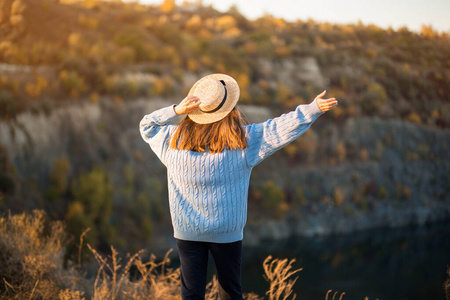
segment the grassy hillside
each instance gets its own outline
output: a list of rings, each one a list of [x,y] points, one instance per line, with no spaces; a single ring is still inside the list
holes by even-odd
[[[178,7],[165,3],[160,6],[146,6],[141,4],[89,0],[70,3],[47,0],[3,0],[2,11],[3,16],[2,31],[6,37],[0,43],[0,63],[52,67],[49,72],[32,71],[32,77],[25,80],[20,73],[3,72],[0,83],[0,111],[3,118],[9,118],[26,109],[49,109],[60,102],[89,100],[94,101],[105,95],[127,100],[140,96],[175,95],[179,99],[184,91],[180,88],[187,71],[199,76],[205,72],[225,72],[237,78],[242,90],[242,102],[259,104],[288,109],[300,102],[306,102],[325,88],[340,100],[340,107],[332,113],[337,121],[350,116],[376,116],[400,119],[442,127],[450,127],[448,95],[450,91],[450,36],[446,33],[439,33],[426,26],[419,35],[404,28],[397,31],[391,29],[385,30],[372,25],[319,23],[312,20],[289,22],[268,15],[254,21],[248,20],[234,9],[222,14],[213,8],[194,4],[187,4]],[[281,62],[304,57],[315,57],[319,63],[325,82],[304,81],[300,76],[291,76],[287,82],[265,65],[264,61]],[[153,75],[145,77],[123,77],[126,70]]]

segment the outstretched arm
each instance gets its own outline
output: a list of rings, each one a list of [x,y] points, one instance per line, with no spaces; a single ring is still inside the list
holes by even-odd
[[[308,105],[300,105],[293,111],[262,123],[254,124],[247,126],[248,139],[248,147],[246,155],[249,165],[253,167],[272,154],[286,145],[293,141],[306,131],[311,125],[321,114],[334,108],[337,104],[337,100],[334,98],[322,99],[326,93],[326,90],[320,94]]]

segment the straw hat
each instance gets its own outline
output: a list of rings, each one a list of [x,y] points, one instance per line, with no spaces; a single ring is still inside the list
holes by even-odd
[[[189,118],[193,121],[200,124],[209,124],[220,120],[227,116],[229,113],[235,106],[239,99],[240,93],[239,87],[235,79],[228,75],[224,74],[212,74],[202,78],[195,83],[189,91],[188,96],[197,96],[200,101],[200,105],[198,109],[188,114]]]

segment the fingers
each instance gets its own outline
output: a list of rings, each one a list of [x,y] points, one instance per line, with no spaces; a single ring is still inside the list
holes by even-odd
[[[323,91],[323,92],[316,96],[316,98],[320,98],[324,96],[326,94],[326,90]]]
[[[200,105],[200,101],[198,97],[194,96],[191,96],[187,98],[187,100],[186,107],[189,108],[196,108]]]
[[[175,111],[178,115],[185,114],[189,113],[195,110],[199,107],[200,103],[200,101],[198,97],[194,96],[188,96],[181,101],[180,104],[175,107]]]
[[[319,107],[322,111],[326,111],[330,110],[336,106],[337,106],[338,102],[335,98],[322,99],[318,98],[317,101],[317,103]]]

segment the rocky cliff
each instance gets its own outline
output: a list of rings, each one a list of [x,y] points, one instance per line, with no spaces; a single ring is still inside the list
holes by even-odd
[[[281,238],[293,235],[310,235],[336,232],[343,233],[377,227],[427,223],[450,218],[450,202],[448,197],[450,173],[450,161],[447,156],[450,146],[450,132],[394,120],[388,121],[372,118],[348,119],[340,125],[328,122],[325,114],[310,129],[315,138],[305,135],[295,142],[296,146],[315,142],[314,155],[297,148],[308,157],[289,156],[282,150],[255,168],[252,177],[251,196],[269,181],[273,181],[278,188],[284,192],[284,200],[292,209],[280,216],[269,216],[273,221],[267,221],[267,213],[261,210],[259,197],[252,196],[246,233],[248,244],[255,244],[266,238]],[[73,105],[56,109],[49,114],[23,113],[14,121],[4,121],[0,123],[0,141],[14,178],[18,181],[16,197],[5,197],[4,205],[15,212],[42,206],[42,195],[49,184],[49,177],[57,159],[66,158],[70,161],[69,177],[73,179],[97,165],[103,165],[114,187],[114,200],[118,203],[135,200],[122,197],[121,188],[127,183],[125,166],[133,170],[134,188],[138,190],[143,189],[147,180],[152,178],[165,188],[165,169],[139,135],[138,124],[144,114],[175,102],[162,99],[141,100],[119,103],[105,100],[97,103]],[[274,117],[274,113],[262,107],[252,106],[242,106],[251,121],[258,122]],[[170,241],[160,234],[170,232],[170,222],[163,225],[167,230],[154,231],[153,238],[159,241],[160,247],[170,246]],[[18,195],[26,196],[35,195],[21,200]]]

